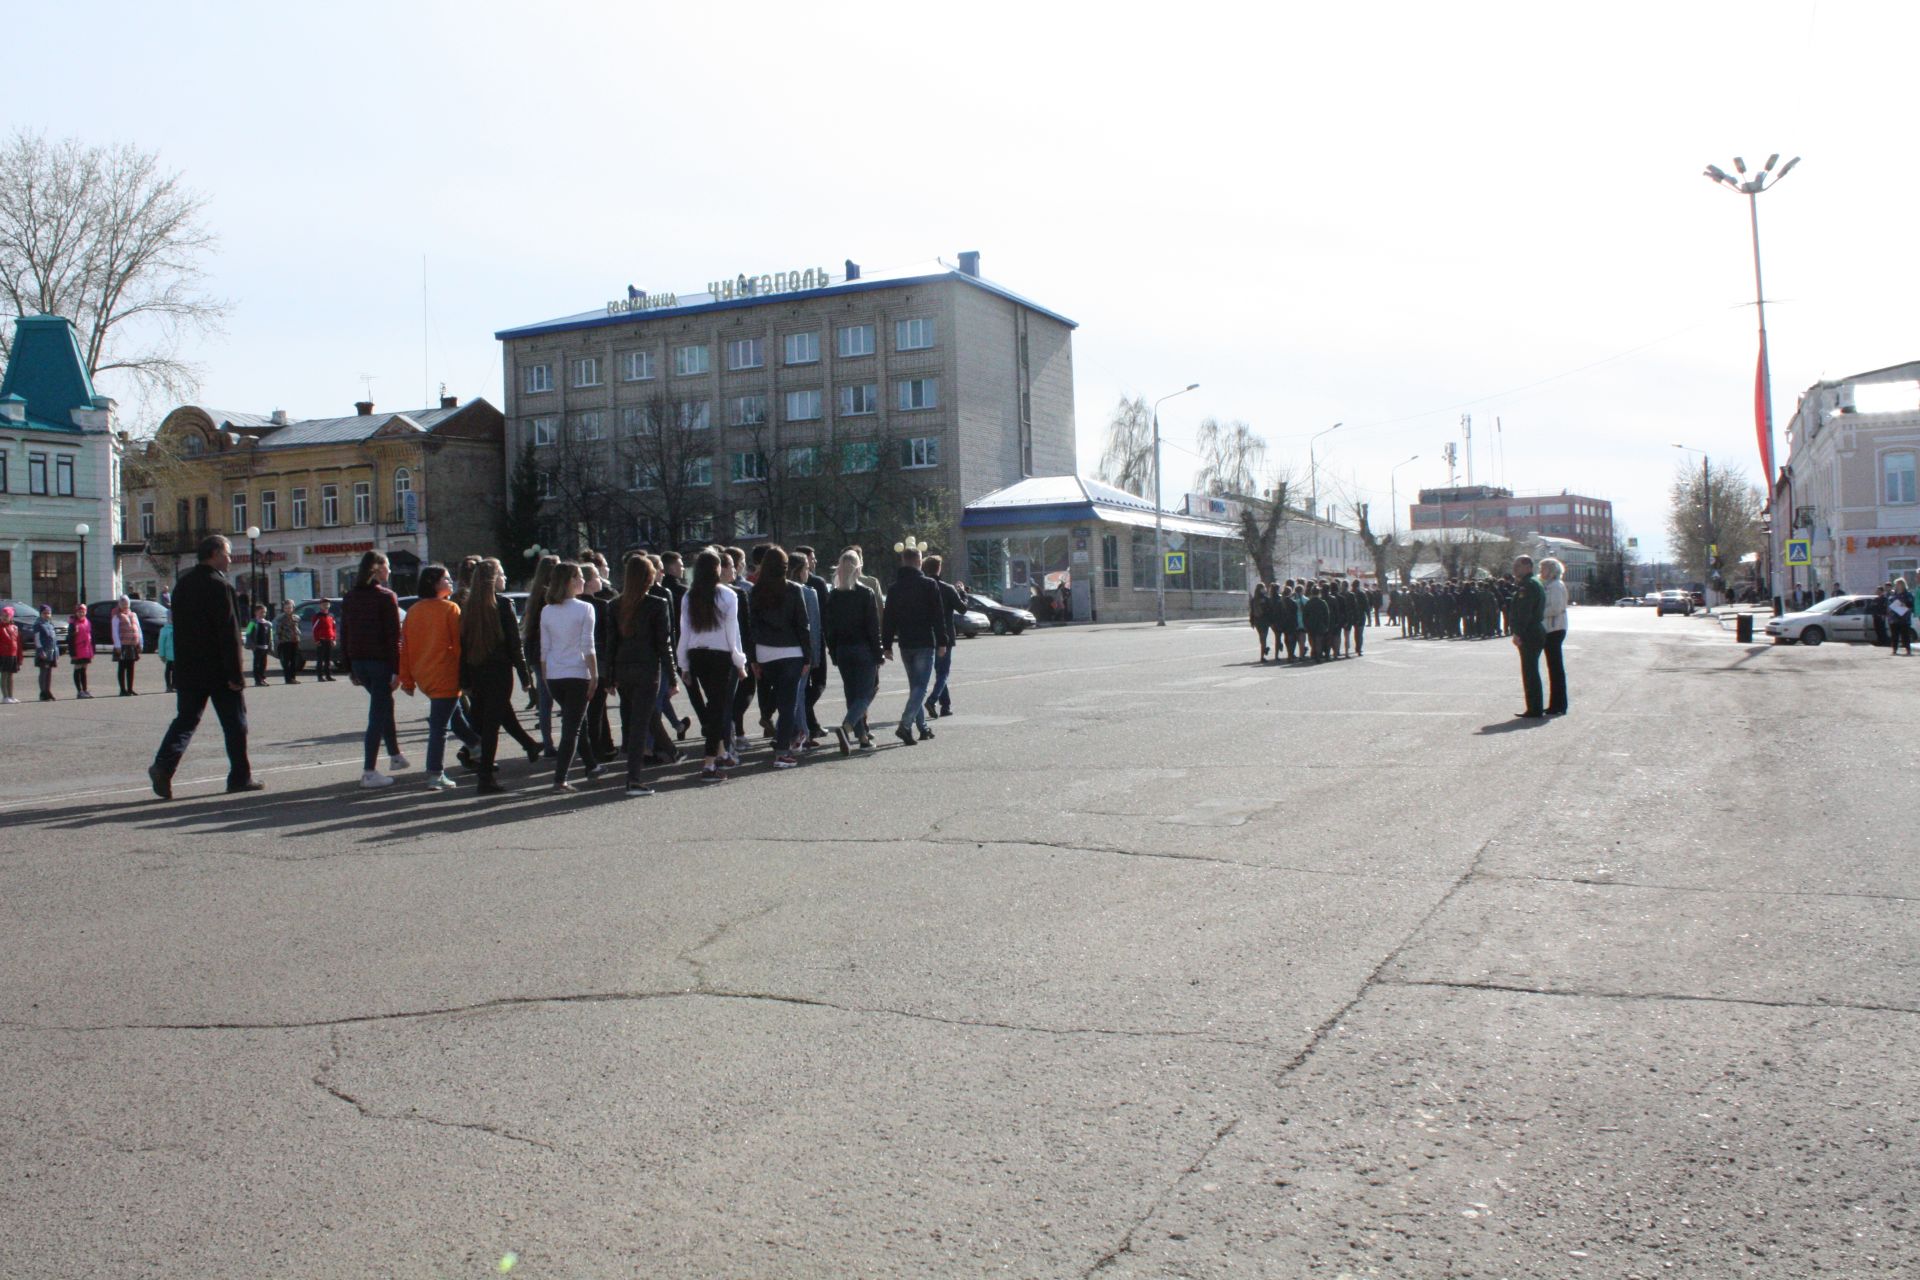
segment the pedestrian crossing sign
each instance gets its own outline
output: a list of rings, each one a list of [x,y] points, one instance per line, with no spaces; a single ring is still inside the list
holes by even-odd
[[[1788,539],[1786,542],[1785,563],[1790,566],[1807,566],[1811,565],[1810,548],[1810,539]]]
[[[1165,573],[1170,576],[1177,575],[1182,575],[1186,573],[1186,562],[1187,556],[1185,552],[1166,552],[1165,557]]]

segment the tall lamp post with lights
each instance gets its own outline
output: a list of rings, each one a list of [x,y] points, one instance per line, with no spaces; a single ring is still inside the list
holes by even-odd
[[[1759,336],[1759,357],[1756,375],[1756,408],[1762,445],[1768,510],[1773,512],[1776,476],[1773,464],[1774,437],[1770,379],[1770,360],[1766,329],[1756,197],[1779,183],[1800,161],[1798,155],[1780,166],[1778,153],[1772,153],[1758,171],[1750,174],[1741,157],[1733,158],[1735,174],[1729,174],[1712,163],[1705,168],[1704,176],[1738,193],[1748,196]],[[1768,538],[1768,586],[1776,616],[1783,611],[1777,574],[1776,549],[1778,545],[1779,513],[1774,511],[1774,527]]]
[[[78,607],[84,609],[87,604],[86,577],[86,541],[91,531],[90,525],[85,522],[76,523],[75,530],[79,545],[78,566],[79,573],[77,587]]]
[[[1161,479],[1161,438],[1157,411],[1160,403],[1199,388],[1199,384],[1195,383],[1163,396],[1153,402],[1152,413],[1154,440],[1155,568],[1157,626],[1166,626],[1165,603],[1165,560]]]
[[[1309,443],[1311,495],[1312,507],[1308,514],[1313,518],[1318,519],[1317,463],[1315,456],[1315,448],[1318,439],[1340,428],[1344,422],[1337,422],[1328,428],[1313,435]]]
[[[1397,503],[1397,470],[1419,459],[1420,455],[1414,455],[1399,464],[1395,464],[1390,470],[1390,501],[1392,508],[1392,535],[1398,544]]]
[[[257,547],[257,541],[260,531],[259,526],[248,526],[245,531],[249,541],[249,563],[250,567],[249,578],[250,606],[262,603],[260,596],[261,579]]]

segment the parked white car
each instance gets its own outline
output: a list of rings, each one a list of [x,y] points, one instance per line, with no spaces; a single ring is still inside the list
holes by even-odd
[[[1873,642],[1875,634],[1870,606],[1876,597],[1868,595],[1844,595],[1824,600],[1803,611],[1788,614],[1767,623],[1766,632],[1777,643],[1799,643],[1816,646],[1829,640],[1857,642]]]

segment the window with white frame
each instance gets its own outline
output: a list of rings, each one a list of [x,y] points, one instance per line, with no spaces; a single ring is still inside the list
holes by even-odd
[[[863,383],[838,388],[839,415],[843,417],[871,415],[877,412],[878,391],[876,383]]]
[[[896,321],[896,350],[901,351],[921,350],[933,347],[935,342],[934,321],[930,318],[917,318]]]
[[[686,484],[693,487],[710,487],[712,483],[712,459],[703,457],[686,460],[683,465],[683,476]]]
[[[232,532],[243,533],[248,526],[248,496],[243,492],[238,492],[231,495]]]
[[[353,483],[353,518],[355,524],[367,524],[373,522],[372,484],[364,481]]]
[[[622,376],[625,381],[645,381],[655,378],[653,354],[649,351],[630,351],[622,354]]]
[[[532,443],[538,447],[549,446],[555,443],[557,438],[557,419],[552,417],[541,417],[530,420]]]
[[[709,349],[704,345],[694,345],[675,348],[675,372],[677,376],[691,376],[705,374],[709,371]]]
[[[939,464],[939,440],[934,437],[918,437],[900,440],[900,464],[902,468],[909,469],[932,468]]]
[[[817,389],[812,390],[788,392],[786,396],[786,420],[790,422],[817,420],[822,417],[822,392]]]
[[[869,473],[878,470],[880,459],[880,444],[873,441],[852,441],[841,444],[841,473],[846,474]]]
[[[755,336],[730,340],[727,345],[727,368],[734,371],[760,368],[764,367],[763,339]]]
[[[653,405],[624,407],[621,411],[621,429],[627,436],[651,435],[657,433],[659,425],[657,408]]]
[[[308,528],[307,491],[304,487],[295,486],[290,491],[290,518],[291,528]]]
[[[767,396],[755,394],[733,397],[728,400],[728,420],[731,425],[740,426],[763,425],[767,420]]]
[[[261,493],[260,506],[261,527],[265,530],[271,531],[278,529],[277,508],[277,492],[273,490],[266,490]]]
[[[650,462],[636,460],[630,465],[629,488],[636,491],[655,490],[659,488],[657,468]]]
[[[734,484],[764,481],[767,477],[767,468],[765,455],[754,451],[737,451],[730,454],[729,463],[729,481]]]
[[[339,525],[339,496],[338,485],[321,485],[321,526],[332,527]]]
[[[537,496],[544,500],[553,498],[555,494],[552,472],[540,469],[535,475]]]
[[[798,365],[818,363],[820,359],[819,334],[815,331],[787,335],[784,340],[784,363],[788,365]]]
[[[764,537],[767,531],[767,513],[764,507],[737,509],[733,514],[732,523],[733,536],[741,539]]]
[[[937,408],[939,400],[938,378],[905,379],[897,383],[897,407],[903,411],[927,410]]]
[[[394,500],[394,518],[405,521],[406,495],[412,492],[413,481],[410,469],[403,467],[395,469],[393,478]]]
[[[711,516],[702,515],[687,518],[684,522],[684,541],[691,543],[704,543],[711,540],[713,524]]]
[[[678,406],[677,413],[679,425],[684,430],[705,430],[711,427],[710,402],[705,400],[683,402]]]
[[[818,513],[817,504],[810,502],[802,502],[795,507],[793,531],[800,533],[815,533],[818,528]]]
[[[154,537],[156,525],[155,504],[154,499],[141,499],[139,503],[139,528],[141,539],[150,541]]]
[[[600,369],[598,357],[581,357],[574,360],[574,387],[591,387],[601,385]]]
[[[598,411],[588,411],[577,415],[574,422],[574,438],[578,441],[594,441],[602,438],[602,414]]]
[[[917,523],[924,523],[938,520],[940,516],[939,500],[936,496],[929,494],[914,494],[912,501],[913,520]]]
[[[197,434],[189,434],[183,437],[183,452],[186,457],[198,457],[203,455],[205,448],[205,439]]]
[[[523,371],[523,391],[527,394],[550,392],[553,388],[551,365],[543,363],[526,366]]]
[[[1909,505],[1916,503],[1916,456],[1912,451],[1883,454],[1883,501],[1889,505]]]
[[[837,350],[839,358],[853,358],[874,355],[876,347],[875,326],[867,324],[840,327],[837,331]]]
[[[787,454],[786,475],[791,478],[810,478],[820,475],[821,450],[816,446],[796,446],[788,449]]]

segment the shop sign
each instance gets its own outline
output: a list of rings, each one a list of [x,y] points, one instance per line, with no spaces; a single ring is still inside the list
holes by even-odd
[[[646,294],[629,284],[626,298],[611,300],[607,303],[607,311],[609,315],[669,308],[678,306],[677,294],[669,293]]]
[[[375,549],[372,541],[364,542],[315,544],[307,546],[306,554],[316,556],[360,554]]]
[[[716,300],[759,297],[795,291],[825,287],[832,281],[825,268],[810,268],[803,271],[779,272],[755,276],[741,275],[734,278],[708,282],[708,292]]]
[[[1875,549],[1885,547],[1920,547],[1920,534],[1907,534],[1905,535],[1887,535],[1869,536],[1866,541],[1868,549]],[[1849,538],[1849,551],[1853,549],[1851,545],[1853,540]]]

